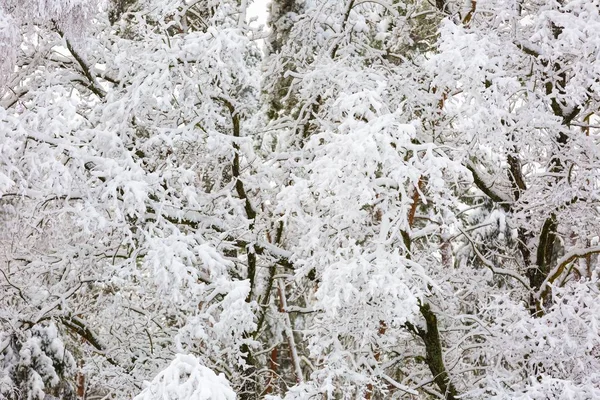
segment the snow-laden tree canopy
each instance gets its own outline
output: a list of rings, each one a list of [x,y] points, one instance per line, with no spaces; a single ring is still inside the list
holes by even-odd
[[[596,0],[435,0],[272,0],[265,30],[247,22],[250,0],[0,1],[0,127],[0,355],[0,397],[10,399],[305,399],[587,399],[600,397],[599,285],[598,281],[600,145],[600,2]]]

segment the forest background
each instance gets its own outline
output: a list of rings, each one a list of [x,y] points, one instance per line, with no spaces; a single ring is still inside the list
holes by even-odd
[[[0,0],[0,309],[0,397],[11,400],[72,399],[272,399],[600,399],[600,307],[598,286],[600,149],[600,0],[273,0],[266,11],[268,31],[248,19],[265,5],[249,10],[251,0]]]

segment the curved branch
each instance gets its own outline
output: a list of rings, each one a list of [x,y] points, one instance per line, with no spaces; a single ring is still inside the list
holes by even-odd
[[[473,250],[482,263],[496,275],[501,275],[508,276],[516,280],[523,285],[526,289],[530,290],[530,287],[522,277],[512,271],[494,266],[494,264],[482,255],[475,244],[472,238],[463,230],[459,226],[458,230],[462,233],[472,246]]]
[[[582,258],[595,254],[600,254],[600,246],[590,247],[591,248],[573,250],[567,253],[558,260],[556,267],[551,270],[541,285],[540,289],[535,295],[537,300],[544,300],[548,294],[552,284],[559,278],[569,264],[577,259]]]
[[[118,362],[116,362],[113,358],[106,354],[106,346],[103,344],[101,342],[92,331],[81,319],[74,316],[70,316],[68,317],[59,317],[60,322],[66,327],[84,339],[97,350],[100,354],[104,356],[109,363],[114,366],[119,366]]]
[[[508,209],[510,208],[511,200],[508,196],[503,193],[495,191],[492,184],[487,183],[483,176],[481,172],[477,170],[476,166],[473,163],[469,162],[464,166],[472,173],[475,185],[494,202],[500,204],[503,208]]]

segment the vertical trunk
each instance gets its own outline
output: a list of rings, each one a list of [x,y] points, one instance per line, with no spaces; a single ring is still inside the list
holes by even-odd
[[[280,298],[280,312],[284,313],[285,332],[284,332],[288,342],[290,353],[290,357],[292,361],[296,378],[296,383],[299,383],[303,381],[303,375],[297,350],[294,336],[291,321],[289,314],[287,310],[287,301],[285,291],[285,286],[283,282],[279,278],[278,283],[278,290]]]
[[[445,400],[457,400],[458,393],[454,385],[451,381],[444,362],[442,345],[439,333],[437,318],[435,314],[431,309],[429,304],[425,303],[419,307],[421,313],[425,320],[426,324],[425,329],[407,323],[407,327],[423,340],[425,347],[426,355],[425,360],[433,376],[433,380],[444,396]]]

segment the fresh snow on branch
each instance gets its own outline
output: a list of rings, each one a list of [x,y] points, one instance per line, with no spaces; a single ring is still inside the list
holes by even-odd
[[[192,355],[177,354],[175,358],[168,367],[163,370],[150,382],[145,384],[146,386],[140,394],[134,397],[134,400],[235,400],[236,396],[226,378],[221,374],[217,375],[214,371],[200,364],[199,360]]]

